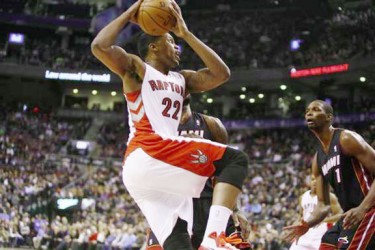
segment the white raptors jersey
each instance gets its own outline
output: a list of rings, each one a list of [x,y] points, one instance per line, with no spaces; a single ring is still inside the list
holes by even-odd
[[[182,105],[185,94],[185,79],[180,73],[170,72],[165,75],[146,64],[146,70],[141,90],[126,94],[128,105],[130,125],[133,135],[130,139],[124,158],[123,171],[123,182],[145,216],[160,243],[164,242],[171,233],[179,217],[188,223],[188,230],[191,234],[193,218],[193,207],[192,198],[199,196],[208,177],[213,175],[215,171],[214,162],[222,158],[227,147],[224,145],[203,139],[179,137],[177,131],[180,119]]]
[[[181,114],[183,100],[185,95],[185,79],[180,73],[170,71],[167,76],[146,63],[146,68],[141,90],[131,93],[125,95],[128,104],[129,118],[129,126],[131,130],[129,138],[130,139],[138,132],[154,133],[166,136],[176,136]]]
[[[306,221],[311,215],[317,205],[318,201],[317,199],[317,195],[311,195],[311,190],[307,191],[302,195],[301,204],[301,206],[303,210],[303,220],[305,220]]]
[[[311,195],[311,191],[306,191],[302,196],[301,202],[301,206],[303,210],[302,216],[305,221],[310,217],[315,208],[318,204],[318,196],[316,195]],[[309,230],[305,235],[307,237],[311,239],[315,239],[320,241],[320,240],[325,232],[327,231],[328,227],[327,228],[327,223],[323,222],[310,229]]]
[[[307,246],[312,246],[311,249],[319,249],[320,242],[323,235],[327,230],[328,228],[327,223],[323,222],[314,227],[310,228],[307,233],[300,237],[299,242],[298,240],[298,245]],[[301,206],[303,210],[303,220],[307,220],[311,215],[318,203],[318,200],[317,195],[313,195],[312,196],[311,191],[306,191],[302,196],[301,202]]]

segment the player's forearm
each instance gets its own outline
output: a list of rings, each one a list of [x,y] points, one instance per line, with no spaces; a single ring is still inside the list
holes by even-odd
[[[323,205],[321,206],[317,206],[310,217],[306,220],[306,222],[310,228],[320,223],[326,218],[330,211],[330,206]]]
[[[188,31],[183,37],[183,38],[200,58],[204,63],[207,68],[211,71],[212,75],[216,76],[220,83],[224,82],[229,79],[230,75],[230,69],[219,56],[219,55],[195,36],[195,35]]]
[[[329,223],[334,223],[340,219],[343,215],[344,214],[339,213],[341,214],[335,214],[337,215],[330,216],[324,219],[324,222]]]
[[[360,205],[360,207],[362,207],[364,211],[367,211],[372,208],[375,207],[375,182],[373,182],[369,191],[365,198]]]
[[[120,32],[129,21],[131,16],[128,12],[124,12],[124,13],[110,23],[106,26],[99,32],[95,38],[92,43],[92,46],[97,46],[101,48],[107,48],[115,44],[117,37]]]

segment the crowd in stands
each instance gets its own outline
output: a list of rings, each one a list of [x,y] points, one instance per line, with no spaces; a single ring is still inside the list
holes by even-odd
[[[66,18],[90,18],[96,13],[106,7],[107,7],[107,3],[103,2],[97,3],[93,3],[92,1],[76,0],[65,0],[45,1],[23,0],[3,0],[0,4],[0,12],[4,12],[8,13],[19,14],[33,15],[40,16],[60,16],[62,15]]]
[[[126,146],[127,140],[128,142],[129,129],[128,125],[123,122],[118,123],[109,123],[102,126],[99,133],[98,133],[96,141],[97,141],[100,153],[99,154],[100,157],[112,157],[119,158],[123,157]]]
[[[70,153],[62,150],[70,138],[78,139],[82,137],[89,122],[85,120],[63,119],[46,114],[8,111],[5,105],[1,107],[0,140],[0,164],[1,170],[0,181],[4,184],[0,193],[1,202],[0,213],[1,227],[0,244],[6,246],[33,245],[39,247],[65,249],[69,247],[75,249],[82,245],[100,248],[106,244],[126,246],[131,245],[136,249],[144,242],[144,231],[147,226],[137,208],[123,187],[121,179],[121,166],[113,167],[111,158],[121,161],[126,144],[128,129],[124,123],[107,123],[101,128],[96,141],[100,148],[99,156],[108,160],[106,164],[108,168],[92,169],[90,159],[82,168],[74,161],[57,165],[54,159],[47,161],[45,155],[53,153]],[[309,169],[314,142],[306,128],[285,128],[267,130],[251,129],[230,131],[230,144],[237,146],[244,150],[252,160],[249,176],[242,197],[242,209],[253,224],[251,239],[260,249],[271,244],[275,246],[284,244],[279,235],[282,226],[290,224],[294,218],[298,195],[306,188],[305,182],[309,175]],[[95,199],[94,203],[83,211],[72,213],[67,222],[61,217],[49,213],[48,222],[44,227],[33,224],[35,220],[47,220],[43,216],[29,210],[36,205],[52,201],[53,197],[88,198]],[[348,127],[360,132],[375,147],[375,127],[372,123]],[[30,228],[20,227],[26,223]],[[55,222],[58,226],[52,227]]]
[[[0,247],[16,247],[26,245],[39,249],[139,249],[144,242],[147,223],[134,202],[125,189],[121,177],[121,166],[122,149],[119,142],[124,135],[126,130],[122,124],[109,124],[102,127],[97,142],[106,147],[118,147],[112,152],[99,155],[109,160],[101,167],[94,167],[91,160],[82,165],[73,160],[59,164],[57,160],[47,161],[44,156],[50,153],[57,153],[66,140],[73,138],[74,127],[82,126],[78,123],[59,122],[47,116],[31,114],[27,115],[19,112],[2,112],[0,155],[0,180],[3,184],[0,188]],[[298,196],[308,188],[306,183],[310,177],[310,164],[315,142],[307,128],[284,128],[270,130],[250,129],[230,131],[230,143],[244,149],[251,159],[251,164],[241,199],[241,210],[248,218],[252,226],[251,240],[257,249],[283,249],[287,244],[280,239],[281,228],[294,222],[298,204]],[[375,127],[372,122],[349,127],[362,134],[374,147]],[[80,200],[77,206],[65,209],[57,208],[57,199],[72,198]],[[120,164],[115,164],[111,157],[117,158]],[[8,142],[15,142],[13,149]]]
[[[5,184],[1,188],[1,232],[0,243],[6,245],[34,244],[35,247],[42,246],[61,249],[85,244],[89,245],[128,247],[141,245],[146,225],[142,217],[121,183],[119,168],[101,169],[96,171],[86,179],[76,182],[73,187],[62,191],[62,187],[71,182],[82,174],[78,168],[70,165],[58,168],[44,164],[45,153],[58,153],[67,141],[74,136],[74,131],[87,125],[55,120],[47,116],[28,116],[18,112],[11,112],[1,116],[0,131],[0,164],[7,167],[1,173],[1,182]],[[374,12],[370,10],[340,12],[328,18],[316,19],[299,14],[292,15],[295,19],[285,18],[285,13],[261,12],[220,12],[190,13],[186,15],[186,20],[193,32],[217,51],[231,67],[244,68],[256,68],[311,64],[325,61],[346,59],[356,56],[367,56],[373,54],[374,28]],[[279,233],[282,226],[288,224],[293,220],[298,196],[305,187],[305,181],[311,156],[311,144],[305,130],[291,131],[271,130],[273,131],[244,131],[231,133],[231,143],[242,146],[249,156],[257,162],[257,167],[251,168],[242,201],[242,209],[253,222],[252,241],[261,246],[280,243]],[[58,39],[40,39],[35,38],[18,50],[12,49],[4,60],[14,60],[15,63],[47,66],[56,69],[96,69],[102,67],[92,56],[89,50],[89,40],[79,42],[79,38],[72,46],[63,49]],[[48,220],[43,216],[32,215],[23,209],[30,201],[30,197],[42,197],[49,200],[51,195],[46,189],[52,189],[55,195],[73,197],[94,197],[96,201],[95,206],[75,215],[69,223],[64,217],[55,216]],[[123,124],[105,124],[98,135],[97,142],[100,146],[100,157],[122,158],[128,132]],[[199,61],[183,44],[183,66],[196,68]],[[289,41],[293,38],[303,39],[301,50],[294,52],[288,51]],[[363,130],[367,138],[375,138],[368,135],[375,129],[371,126],[371,130]],[[303,110],[293,109],[300,116]],[[308,33],[302,34],[307,26]],[[201,20],[206,20],[203,26]],[[300,37],[294,37],[297,33]]]
[[[196,102],[191,105],[195,107],[195,110],[203,110],[208,108],[212,108],[209,112],[211,115],[217,113],[216,116],[228,120],[248,120],[261,119],[284,118],[289,118],[302,119],[307,104],[305,99],[298,101],[296,101],[292,98],[285,95],[282,99],[282,101],[279,100],[276,106],[270,107],[267,101],[256,100],[256,103],[250,103],[247,99],[243,100],[237,99],[236,104],[227,114],[220,113],[221,109],[214,106],[211,107],[201,100],[200,102]],[[339,98],[333,99],[332,104],[336,114],[365,113],[375,112],[375,102],[371,96],[367,97],[363,96],[355,100],[344,98]]]
[[[43,66],[51,69],[60,70],[64,69],[69,70],[79,69],[82,70],[93,70],[104,69],[100,62],[94,58],[90,50],[89,38],[79,38],[68,47],[65,48],[61,46],[60,36],[53,36],[38,38],[38,35],[34,36],[30,35],[25,45],[21,46],[13,45],[15,46],[8,46],[6,56],[2,58],[0,54],[0,62],[3,61],[10,63],[38,66]]]
[[[28,164],[37,164],[46,158],[43,152],[58,153],[70,138],[74,138],[81,139],[85,132],[90,127],[90,120],[81,119],[66,119],[56,118],[50,115],[42,113],[29,113],[19,111],[15,112],[7,112],[2,114],[0,125],[0,164],[5,164],[11,166],[18,166]],[[33,111],[39,111],[37,109]]]
[[[301,10],[286,12],[237,12],[233,11],[220,13],[210,12],[199,12],[186,15],[186,19],[192,30],[200,38],[214,48],[230,66],[237,68],[261,68],[295,66],[324,63],[328,61],[335,61],[349,59],[356,55],[367,56],[373,53],[375,32],[374,28],[375,18],[373,9],[368,9],[361,11],[342,11],[329,17],[309,16]],[[196,67],[198,60],[193,53],[184,53],[182,60],[189,67]],[[292,39],[300,40],[300,50],[291,51],[290,43]],[[204,25],[200,20],[205,20]]]
[[[102,126],[96,139],[99,159],[107,159],[104,167],[93,167],[92,160],[82,156],[86,161],[77,161],[70,157],[67,142],[72,139],[82,139],[91,122],[84,119],[62,119],[50,114],[10,111],[0,105],[0,184],[0,247],[32,246],[37,249],[139,249],[144,242],[147,223],[134,202],[125,189],[121,177],[121,167],[113,164],[114,160],[122,159],[129,131],[124,123],[109,123]],[[216,50],[231,67],[239,69],[281,67],[307,65],[373,55],[375,36],[375,15],[372,9],[358,11],[344,10],[329,16],[313,17],[298,11],[225,11],[183,12],[189,27],[201,39]],[[304,127],[266,130],[252,129],[230,131],[230,144],[240,147],[248,154],[252,162],[241,199],[241,208],[252,225],[251,240],[256,249],[283,249],[287,245],[280,237],[281,227],[295,222],[298,198],[307,188],[306,183],[309,179],[314,140]],[[49,67],[55,69],[106,70],[90,53],[90,35],[73,35],[67,44],[58,35],[42,36],[27,33],[27,42],[20,46],[14,45],[6,47],[7,53],[0,53],[0,62]],[[0,6],[0,12],[6,10],[44,15],[51,13],[58,15],[58,10],[49,7],[39,9],[29,0],[3,0]],[[182,68],[197,68],[201,62],[190,50],[186,44],[182,43]],[[371,145],[375,147],[375,125],[367,123],[351,127],[365,137]],[[250,113],[247,106],[238,105],[232,114],[242,119],[265,114],[264,110],[256,109]],[[61,198],[79,198],[79,205],[69,209],[57,209],[56,201]],[[299,104],[290,111],[291,117],[301,117],[305,105]],[[358,105],[355,111],[371,111],[374,106],[372,101]],[[289,47],[291,39],[301,39],[301,49],[292,52]],[[93,10],[85,6],[87,17],[92,15]],[[130,43],[130,52],[135,52],[134,43]],[[88,205],[83,207],[83,199],[89,199]],[[50,158],[49,154],[62,155],[62,157]],[[239,110],[247,113],[235,113]]]
[[[302,66],[341,61],[357,57],[365,57],[373,55],[375,36],[375,15],[373,9],[363,10],[345,10],[326,16],[312,16],[303,11],[298,10],[274,11],[213,11],[189,12],[185,13],[185,18],[191,30],[201,39],[213,48],[232,69],[239,69]],[[72,34],[68,45],[62,45],[60,36],[56,35],[40,36],[36,34],[27,34],[28,38],[26,44],[15,51],[9,49],[6,56],[0,57],[0,61],[11,61],[17,63],[37,65],[58,69],[105,70],[104,66],[99,63],[92,55],[90,51],[90,42],[92,35],[85,34],[82,42],[82,34]],[[198,68],[202,63],[186,44],[182,42],[182,51],[181,68]],[[295,51],[291,51],[290,44],[292,39],[300,40],[300,48]],[[136,39],[126,45],[130,52],[137,53],[132,44]]]

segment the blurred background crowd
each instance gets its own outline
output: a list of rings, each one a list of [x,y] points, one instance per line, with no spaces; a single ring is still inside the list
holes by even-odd
[[[316,16],[299,10],[277,11],[279,12],[210,10],[199,12],[192,12],[186,15],[186,20],[192,32],[213,48],[231,68],[238,69],[284,67],[299,65],[307,65],[347,59],[360,56],[371,56],[374,52],[375,30],[375,13],[371,8],[359,11],[345,10],[330,16]],[[0,60],[6,62],[13,62],[30,65],[40,65],[56,69],[78,69],[85,70],[90,69],[105,70],[104,66],[94,58],[90,51],[90,39],[79,34],[73,35],[68,45],[60,46],[64,42],[61,34],[36,33],[30,28],[28,36],[28,43],[19,50],[3,55]],[[182,42],[181,43],[182,52],[181,68],[197,68],[203,65],[187,45]],[[134,45],[136,39],[130,40],[126,43],[127,48],[134,48],[132,52],[137,52]]]
[[[0,218],[1,224],[0,243],[2,247],[32,246],[37,249],[136,249],[141,247],[144,242],[147,223],[134,202],[124,188],[121,178],[121,165],[115,165],[114,161],[120,161],[124,149],[116,149],[117,154],[107,154],[103,151],[97,152],[97,159],[104,159],[103,164],[95,164],[93,160],[85,162],[80,161],[79,157],[66,153],[67,142],[73,138],[80,138],[85,131],[79,128],[84,124],[91,123],[87,119],[75,120],[61,118],[56,120],[53,114],[33,114],[8,111],[2,113],[0,141],[1,186],[0,199]],[[242,148],[249,155],[251,162],[248,175],[241,199],[241,209],[250,221],[252,228],[250,239],[257,249],[282,249],[288,245],[280,238],[281,228],[295,221],[298,204],[298,197],[307,190],[310,177],[310,166],[315,142],[309,131],[304,127],[267,130],[260,129],[230,130],[230,143]],[[108,133],[108,137],[98,136],[97,142],[106,147],[118,147],[118,140],[127,140],[123,130],[110,130],[111,125],[102,126],[100,135]],[[352,124],[348,127],[363,135],[366,140],[374,146],[375,124],[371,122]],[[52,158],[57,154],[64,155],[61,159]],[[65,208],[62,200],[68,203]]]
[[[0,248],[31,247],[37,249],[139,249],[143,246],[148,225],[138,208],[125,189],[121,179],[121,167],[129,132],[126,105],[121,92],[121,83],[90,53],[90,41],[102,27],[131,5],[135,0],[37,0],[1,0],[0,5],[0,184]],[[186,22],[192,32],[215,50],[231,68],[232,76],[229,83],[215,91],[194,95],[192,105],[194,110],[216,116],[222,120],[229,133],[231,146],[244,150],[250,157],[249,171],[240,200],[240,209],[248,218],[252,228],[249,240],[253,243],[254,249],[265,250],[287,249],[289,245],[281,240],[281,228],[295,222],[298,209],[298,197],[308,189],[311,162],[316,142],[302,120],[306,104],[313,99],[319,98],[331,103],[338,118],[335,124],[359,132],[374,148],[375,144],[375,104],[373,98],[375,92],[374,71],[375,13],[372,1],[280,0],[276,1],[248,0],[180,0]],[[349,64],[347,72],[293,79],[289,74],[299,69]],[[47,79],[47,71],[58,73],[110,75],[111,80],[98,82],[70,79]],[[139,28],[129,24],[121,34],[118,44],[135,54]],[[182,53],[180,68],[200,68],[202,63],[184,42],[178,40]]]

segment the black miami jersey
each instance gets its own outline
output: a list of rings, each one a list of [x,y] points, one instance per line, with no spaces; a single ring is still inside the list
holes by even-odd
[[[357,159],[344,153],[340,144],[340,136],[343,130],[344,129],[335,129],[329,148],[328,153],[325,153],[320,143],[317,152],[317,163],[320,171],[326,181],[329,182],[334,191],[343,210],[347,211],[355,207],[359,206],[369,191],[373,180],[372,174],[365,168],[362,165]]]
[[[200,114],[201,113],[192,112],[192,114],[189,118],[185,123],[186,124],[180,124],[178,128],[179,135],[192,134],[194,134],[201,137],[205,139],[212,140],[214,139],[208,127],[204,118],[204,115]]]
[[[178,128],[179,135],[192,134],[194,134],[201,137],[205,139],[212,140],[214,139],[212,135],[204,118],[204,115],[199,113],[193,112],[192,111],[192,115],[189,118],[185,123],[186,124],[180,124]],[[213,192],[212,182],[210,178],[206,184],[202,192],[200,197],[207,197],[212,198]]]

